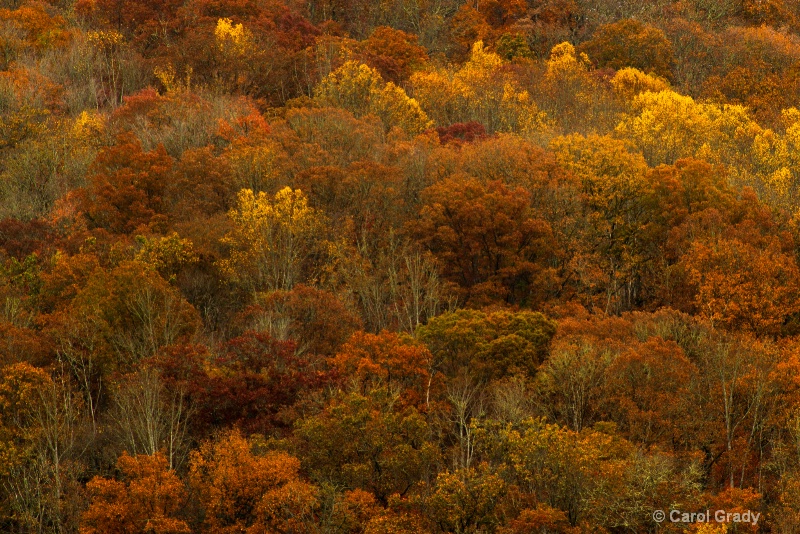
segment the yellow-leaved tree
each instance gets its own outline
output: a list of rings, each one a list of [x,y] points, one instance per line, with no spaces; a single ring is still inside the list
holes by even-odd
[[[578,54],[572,44],[568,42],[563,42],[553,47],[551,51],[550,56],[546,62],[546,77],[552,79],[568,80],[569,79],[582,78],[588,70],[590,63],[588,56],[584,53]]]
[[[51,381],[47,373],[26,363],[4,366],[0,371],[0,480],[17,466],[25,462],[32,452],[32,447],[41,430],[35,423],[34,410],[41,393]]]
[[[650,165],[671,164],[681,158],[693,157],[744,168],[755,135],[762,130],[750,117],[746,108],[738,105],[721,105],[698,102],[693,99],[670,90],[656,92],[647,91],[636,96],[631,103],[632,111],[616,126],[616,134],[627,141],[643,154]]]
[[[249,30],[241,24],[235,24],[228,18],[223,18],[218,20],[215,30],[215,36],[218,48],[227,57],[239,57],[244,56],[253,48],[253,37]]]
[[[263,192],[256,194],[250,189],[242,189],[238,195],[238,206],[228,213],[234,227],[223,240],[223,244],[230,246],[230,257],[220,262],[221,269],[233,280],[253,291],[291,290],[296,283],[309,281],[314,278],[311,259],[324,253],[328,243],[321,237],[324,226],[324,215],[309,206],[308,200],[302,191],[286,187],[271,196]]]
[[[549,144],[557,161],[576,176],[580,183],[580,198],[583,212],[576,229],[576,236],[580,236],[572,267],[588,305],[599,307],[607,312],[632,309],[642,278],[650,257],[642,243],[648,243],[647,236],[649,216],[648,207],[654,186],[647,179],[647,166],[641,155],[626,151],[624,142],[605,136],[582,136],[574,134],[556,138]]]
[[[252,32],[242,24],[234,24],[230,18],[220,18],[217,23],[214,33],[217,56],[217,66],[214,73],[217,83],[221,83],[224,89],[229,91],[233,90],[244,91],[252,90],[255,86],[259,69],[269,69],[270,63],[263,63],[264,49],[258,46]]]
[[[225,156],[233,174],[233,184],[236,189],[253,189],[254,191],[275,190],[282,184],[287,183],[294,162],[280,144],[273,139],[266,138],[255,143],[237,139],[225,150]]]
[[[616,127],[615,134],[644,155],[650,165],[671,164],[681,158],[692,157],[727,166],[731,182],[753,187],[761,199],[774,206],[795,212],[798,200],[798,168],[800,162],[800,111],[794,108],[782,110],[782,129],[763,129],[752,117],[749,109],[740,105],[722,105],[698,101],[662,87],[663,81],[630,69],[623,69],[611,80],[614,91],[628,101],[629,112]]]
[[[783,134],[769,129],[764,130],[756,135],[753,142],[752,158],[753,166],[753,179],[750,183],[763,198],[772,204],[796,212],[799,198],[798,184],[800,180],[800,122],[800,111],[794,107],[782,111],[783,125],[785,129]]]
[[[338,69],[332,72],[319,83],[314,92],[316,101],[324,105],[346,109],[358,117],[369,114],[374,114],[380,118],[387,130],[396,127],[412,135],[419,133],[432,127],[431,121],[415,99],[409,97],[404,90],[391,82],[386,83],[376,70],[355,61],[348,61]]]
[[[613,101],[598,79],[590,70],[591,64],[587,54],[577,53],[574,46],[568,42],[562,42],[551,49],[550,56],[545,62],[544,74],[539,81],[536,96],[537,100],[552,120],[555,128],[564,133],[573,132],[584,133],[605,131],[617,121],[611,119],[617,111]]]
[[[645,73],[635,68],[628,67],[618,70],[611,80],[611,84],[615,94],[625,100],[631,100],[640,93],[647,92],[661,92],[669,89],[669,83],[664,79],[652,74]]]
[[[425,72],[416,72],[411,78],[414,96],[438,126],[448,126],[456,123],[479,122],[490,132],[510,132],[533,135],[547,130],[546,116],[538,108],[528,92],[521,88],[505,68],[508,63],[497,54],[487,51],[482,42],[478,41],[473,46],[469,60],[460,69],[436,69]]]

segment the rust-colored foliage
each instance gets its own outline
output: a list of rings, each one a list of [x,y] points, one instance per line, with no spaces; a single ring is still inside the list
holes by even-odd
[[[299,473],[300,464],[297,459],[283,452],[273,451],[257,454],[252,451],[253,445],[236,430],[224,434],[216,441],[205,442],[192,455],[189,477],[192,488],[196,491],[205,512],[203,532],[224,533],[245,532],[254,534],[271,532],[286,533],[312,532],[310,521],[317,506],[317,489],[300,478]]]
[[[429,398],[432,385],[430,373],[433,357],[426,348],[403,340],[397,335],[386,332],[376,335],[359,332],[352,336],[332,361],[332,365],[343,379],[350,380],[357,379],[360,383],[360,389],[365,392],[377,387],[383,387],[399,392],[404,403],[418,405]]]
[[[7,0],[0,2],[0,532],[113,533],[475,534],[665,532],[799,532],[800,528],[800,75],[800,3],[788,0],[694,0],[643,2],[597,0]],[[751,524],[655,524],[650,513],[657,510],[751,512]]]
[[[552,231],[549,224],[531,210],[529,193],[520,187],[513,188],[498,181],[483,183],[478,179],[457,174],[432,186],[423,192],[423,205],[419,221],[410,227],[413,235],[441,261],[446,279],[458,286],[465,300],[477,306],[495,299],[502,299],[513,304],[521,303],[534,304],[549,290],[552,275],[546,264],[552,245]]]
[[[445,127],[443,126],[436,128],[441,144],[465,142],[468,143],[476,140],[480,140],[486,137],[486,130],[484,126],[477,122],[474,121],[465,123],[458,123]]]
[[[162,146],[153,151],[145,152],[139,141],[130,134],[120,138],[118,143],[101,153],[93,165],[94,173],[89,186],[79,192],[78,209],[80,209],[89,227],[104,229],[114,233],[130,233],[134,231],[147,231],[159,222],[158,215],[162,214],[162,201],[170,170],[174,162]]]
[[[352,314],[334,294],[301,284],[288,291],[276,291],[265,294],[256,305],[250,307],[243,312],[243,321],[253,327],[264,328],[275,336],[292,340],[295,344],[295,353],[300,354],[306,353],[317,355],[332,356],[359,326],[359,319]]]
[[[161,534],[181,534],[191,532],[188,523],[180,518],[187,501],[186,489],[175,472],[167,468],[167,459],[160,453],[153,456],[140,455],[132,457],[125,453],[118,459],[117,464],[122,480],[95,477],[86,485],[91,497],[91,504],[88,510],[82,515],[80,533],[85,534],[126,534],[151,532]]]
[[[672,78],[673,55],[672,44],[667,38],[662,30],[633,19],[628,19],[602,26],[597,30],[592,39],[581,45],[581,50],[587,53],[593,61],[597,61],[600,66],[618,69],[626,67],[633,67],[668,79]]]
[[[412,34],[386,27],[377,27],[369,37],[360,43],[360,52],[366,64],[376,68],[383,78],[398,84],[407,80],[410,76],[413,69],[419,67],[427,61],[428,57],[424,48],[417,44],[417,37]]]
[[[198,345],[177,345],[167,348],[151,362],[160,370],[166,382],[172,386],[186,392],[189,400],[197,409],[192,423],[197,433],[204,436],[216,429],[237,425],[254,432],[263,432],[286,428],[296,419],[295,406],[304,400],[303,396],[324,386],[330,379],[329,373],[315,354],[296,355],[294,343],[277,341],[262,333],[249,332],[231,340],[215,355],[206,347]]]

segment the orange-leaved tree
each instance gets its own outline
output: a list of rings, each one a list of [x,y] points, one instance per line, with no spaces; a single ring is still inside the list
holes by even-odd
[[[464,300],[473,305],[501,301],[516,304],[532,305],[542,301],[552,289],[553,273],[547,261],[553,253],[552,227],[530,207],[530,194],[521,187],[510,187],[499,181],[485,183],[478,179],[463,175],[454,175],[427,188],[423,193],[423,205],[419,220],[408,228],[416,239],[440,260],[445,278],[456,286]]]
[[[227,534],[244,532],[250,534],[283,533],[299,533],[312,532],[313,511],[317,508],[317,489],[299,477],[300,464],[297,459],[283,452],[273,451],[257,454],[253,452],[254,446],[237,429],[222,435],[217,441],[206,441],[192,455],[189,477],[192,488],[196,491],[205,512],[205,519],[200,532]]]
[[[91,503],[81,520],[80,534],[187,534],[191,532],[189,524],[180,516],[187,503],[185,487],[175,472],[167,468],[167,460],[163,454],[130,456],[124,452],[116,464],[122,476],[122,481],[96,476],[86,485],[91,498]]]

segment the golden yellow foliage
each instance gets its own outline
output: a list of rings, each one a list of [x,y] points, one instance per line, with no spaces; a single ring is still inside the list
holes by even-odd
[[[669,83],[665,80],[657,76],[651,74],[647,74],[635,68],[628,67],[618,71],[611,80],[611,84],[616,94],[626,100],[631,100],[637,95],[644,92],[661,92],[669,89]]]
[[[495,520],[498,506],[507,489],[507,483],[486,464],[482,464],[475,468],[466,468],[451,472],[445,471],[438,474],[435,483],[435,489],[429,499],[427,504],[435,521],[449,532],[459,531],[459,526],[468,525],[476,531],[480,531],[480,527]]]
[[[487,51],[482,42],[478,41],[473,45],[470,58],[460,69],[442,69],[415,73],[411,78],[414,94],[423,108],[439,126],[448,126],[455,123],[480,122],[489,132],[511,132],[527,135],[534,135],[547,129],[546,115],[540,111],[530,96],[502,67],[508,63],[494,53]]]
[[[588,224],[585,240],[589,246],[588,253],[583,259],[576,261],[575,268],[586,287],[606,287],[606,293],[598,305],[607,308],[618,305],[622,287],[637,277],[645,258],[640,243],[640,234],[647,225],[647,216],[643,208],[653,191],[653,186],[646,176],[648,167],[641,155],[627,151],[624,142],[605,136],[592,135],[585,137],[574,134],[568,136],[556,138],[549,144],[558,162],[573,173],[580,180],[581,196],[585,207],[583,216]]]
[[[728,531],[728,525],[726,524],[696,523],[690,531],[695,534],[726,534]]]
[[[544,74],[539,81],[536,96],[542,107],[554,121],[554,127],[565,133],[577,132],[582,133],[594,133],[600,131],[607,131],[611,123],[615,124],[617,120],[610,91],[599,82],[599,78],[590,71],[591,64],[585,53],[577,53],[572,44],[565,42],[553,47],[545,64]]]
[[[408,96],[404,90],[391,82],[386,83],[376,70],[355,61],[348,61],[321,81],[315,89],[315,98],[324,105],[346,109],[358,117],[371,113],[379,117],[387,129],[397,127],[410,134],[416,134],[432,127],[431,122],[416,100]]]
[[[84,110],[75,120],[72,129],[72,133],[76,140],[80,141],[84,144],[96,143],[104,133],[106,128],[105,119],[95,111],[88,111]]]
[[[198,261],[198,257],[194,250],[193,243],[188,239],[182,238],[174,231],[170,236],[148,238],[141,236],[136,236],[141,245],[135,256],[135,260],[143,263],[153,269],[160,272],[166,278],[170,279],[174,277],[180,268]]]
[[[0,476],[6,476],[11,469],[25,462],[32,449],[33,443],[41,429],[35,422],[33,414],[36,405],[40,402],[43,389],[51,383],[51,378],[46,372],[27,363],[18,363],[0,369]]]
[[[377,71],[363,64],[350,60],[324,78],[314,90],[315,98],[323,104],[346,109],[355,115],[360,116],[368,112],[370,97],[373,92],[377,91],[383,80]]]
[[[250,189],[243,189],[238,196],[238,207],[228,213],[234,228],[222,242],[231,248],[230,258],[220,262],[221,269],[232,279],[254,290],[288,290],[303,280],[303,266],[322,244],[320,236],[324,225],[322,214],[309,206],[306,196],[300,191],[286,187],[271,197],[262,191],[256,194]]]
[[[124,38],[122,34],[113,30],[102,30],[98,31],[91,31],[87,32],[87,41],[98,49],[108,49],[122,45],[124,42]]]
[[[168,93],[175,93],[183,91],[189,91],[191,88],[191,82],[193,70],[189,65],[185,69],[185,74],[183,78],[179,77],[173,65],[170,63],[164,67],[156,66],[153,72],[156,77],[161,83]]]
[[[234,184],[238,189],[269,190],[276,190],[281,183],[286,183],[293,163],[281,145],[272,139],[264,139],[263,142],[255,144],[235,141],[226,151],[226,158],[234,174]]]
[[[215,29],[215,35],[218,47],[221,52],[226,55],[242,57],[248,54],[251,50],[253,46],[253,37],[249,30],[244,27],[243,24],[235,24],[228,18],[222,18],[217,21],[217,25]]]
[[[768,129],[759,132],[754,138],[752,148],[752,172],[754,176],[757,188],[761,187],[773,203],[788,208],[793,211],[797,211],[797,188],[800,178],[798,171],[800,164],[800,111],[794,107],[782,111],[782,116],[785,129],[784,134]]]
[[[372,93],[370,99],[371,111],[379,117],[386,126],[397,127],[411,134],[417,134],[434,126],[415,99],[408,97],[404,90],[390,81],[381,89]]]
[[[576,54],[576,50],[572,44],[568,42],[563,42],[553,47],[549,58],[546,62],[546,76],[551,79],[568,79],[580,76],[587,72],[591,62],[585,53]]]
[[[634,111],[623,119],[616,128],[616,133],[642,153],[650,165],[670,164],[683,157],[697,157],[715,163],[734,164],[748,153],[754,137],[762,130],[750,117],[746,108],[736,105],[721,105],[697,102],[692,97],[681,95],[669,89],[658,92],[645,92],[635,97],[632,104]]]

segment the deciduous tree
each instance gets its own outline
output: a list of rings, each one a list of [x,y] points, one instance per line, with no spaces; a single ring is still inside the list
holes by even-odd
[[[95,477],[86,485],[91,497],[91,504],[82,517],[80,533],[85,534],[98,534],[102,533],[117,534],[139,533],[178,534],[191,532],[189,524],[180,516],[186,505],[186,491],[183,484],[175,472],[167,467],[167,461],[163,454],[130,456],[125,452],[118,460],[117,464],[122,480]]]
[[[205,442],[192,455],[189,477],[193,489],[197,492],[205,513],[205,518],[202,528],[203,532],[223,533],[244,532],[253,534],[267,532],[288,533],[313,532],[312,520],[314,511],[317,507],[317,488],[301,479],[299,474],[300,462],[295,458],[283,452],[269,451],[259,454],[253,452],[253,444],[235,430],[222,435],[218,440]]]

